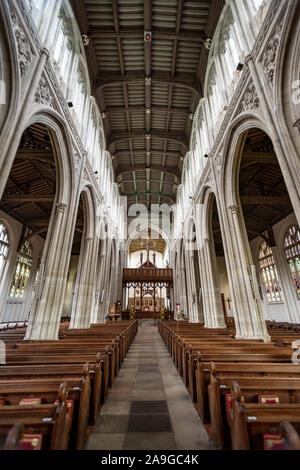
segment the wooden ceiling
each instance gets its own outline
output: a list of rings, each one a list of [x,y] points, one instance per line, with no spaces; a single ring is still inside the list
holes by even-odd
[[[24,228],[24,232],[29,230],[34,234],[38,234],[44,237],[46,236],[56,191],[56,171],[50,136],[47,128],[39,123],[28,128],[23,134],[0,204],[1,209],[15,219],[23,224]]]
[[[239,193],[249,241],[259,236],[265,239],[272,247],[275,243],[272,227],[281,220],[288,216],[293,210],[281,170],[279,166],[272,142],[264,132],[258,129],[251,129],[247,134],[243,151],[240,168],[239,181]],[[219,220],[216,205],[214,205],[212,223],[217,255],[223,256],[223,251]]]
[[[177,186],[180,182],[183,160],[188,149],[193,117],[202,94],[207,64],[208,52],[204,45],[205,39],[212,38],[225,0],[196,1],[176,0],[70,0],[81,32],[90,38],[89,45],[85,48],[93,92],[103,117],[107,148],[112,155],[115,175],[121,194],[128,196],[128,204],[143,203],[149,207],[153,203],[175,203]]]
[[[22,240],[25,236],[31,238],[35,235],[38,235],[45,239],[47,234],[50,219],[56,194],[56,170],[55,161],[51,139],[51,133],[47,127],[41,124],[35,124],[27,128],[24,132],[12,167],[6,185],[0,204],[0,209],[18,221],[23,225]],[[84,225],[84,214],[82,197],[80,200],[74,236],[72,254],[79,254],[81,241],[81,237]]]

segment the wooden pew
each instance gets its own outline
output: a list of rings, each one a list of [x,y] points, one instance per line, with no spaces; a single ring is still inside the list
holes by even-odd
[[[65,450],[68,448],[71,416],[67,411],[66,399],[67,395],[67,383],[62,383],[58,393],[58,404],[49,404],[26,406],[12,405],[0,406],[0,436],[6,438],[12,426],[20,422],[24,427],[26,432],[37,434],[42,436],[42,449],[47,450]]]
[[[3,450],[21,450],[22,440],[25,432],[25,428],[23,424],[21,423],[16,423],[9,431],[6,438],[3,448]]]
[[[279,400],[280,404],[295,403],[300,403],[300,376],[292,378],[279,377],[239,377],[237,378],[242,394],[246,403],[259,403],[259,396],[267,395],[275,395]],[[218,449],[219,448],[229,447],[229,425],[228,421],[229,409],[226,413],[226,399],[231,399],[231,389],[234,378],[228,377],[218,378],[212,372],[210,384],[208,388],[209,403],[211,430],[212,437]]]
[[[197,365],[196,376],[196,407],[204,423],[209,423],[210,419],[208,397],[208,387],[211,381],[211,375],[213,375],[221,380],[224,378],[232,379],[233,380],[240,377],[274,377],[289,378],[296,377],[300,377],[300,366],[293,364],[272,363],[268,362],[257,363],[231,362],[226,363],[222,362],[216,363],[215,362],[207,363],[200,360]]]
[[[70,395],[75,402],[74,413],[74,422],[71,434],[70,445],[78,449],[84,448],[87,432],[90,398],[91,394],[90,419],[90,424],[94,424],[98,417],[101,405],[107,397],[109,388],[112,384],[138,328],[137,321],[108,325],[96,325],[88,330],[68,330],[66,324],[60,330],[60,341],[22,341],[22,337],[19,333],[14,335],[3,333],[2,337],[9,338],[6,342],[7,350],[7,363],[0,367],[0,390],[6,403],[2,408],[16,407],[21,397],[25,395],[38,396],[45,402],[53,402],[58,384],[61,380],[67,380],[70,384]],[[86,361],[90,362],[90,370],[87,369],[82,378],[82,366]],[[44,402],[41,406],[45,406]]]
[[[89,412],[90,414],[90,399],[91,389],[90,384],[89,365],[86,363],[83,369],[83,374],[80,378],[72,379],[68,378],[68,385],[67,404],[72,404],[72,410],[69,408],[72,414],[72,420],[70,432],[70,440],[69,445],[71,449],[84,449],[87,439]],[[23,398],[27,397],[33,398],[35,397],[41,400],[41,404],[52,404],[58,399],[58,391],[61,381],[61,377],[42,378],[40,377],[36,379],[26,380],[20,380],[0,381],[0,398],[4,404],[3,406],[12,405],[18,405]]]
[[[233,382],[232,386],[233,400],[234,398],[230,431],[231,437],[231,446],[233,450],[258,450],[264,448],[264,438],[265,433],[280,433],[285,425],[285,433],[289,431],[286,425],[280,423],[288,422],[292,424],[295,430],[299,433],[300,429],[300,404],[284,404],[274,405],[242,404],[242,393],[237,383]],[[293,435],[289,442],[295,442],[297,447],[299,443]]]

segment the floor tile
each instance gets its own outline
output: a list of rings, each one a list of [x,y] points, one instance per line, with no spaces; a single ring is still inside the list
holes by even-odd
[[[122,450],[126,434],[95,434],[93,433],[90,437],[87,444],[86,449],[89,450]]]
[[[129,415],[109,415],[101,415],[97,423],[94,428],[94,432],[97,434],[122,434],[128,432]]]
[[[167,414],[169,413],[168,408],[167,402],[165,401],[160,401],[156,400],[158,401],[133,401],[131,404],[130,410],[130,414]]]
[[[152,322],[143,322],[139,326],[139,330],[110,392],[99,419],[88,441],[87,448],[97,450],[174,450],[179,449],[188,450],[215,449],[198,415],[181,378],[178,374],[173,362],[158,333],[157,326]]]
[[[105,415],[127,415],[130,413],[131,405],[131,401],[112,400],[114,401],[107,401],[104,405],[102,410],[102,414]]]
[[[129,418],[128,428],[128,432],[148,432],[146,433],[153,432],[172,432],[172,427],[169,415],[168,414],[154,415],[147,415],[149,414],[141,415],[136,415],[132,414]]]
[[[176,450],[177,448],[175,439],[173,433],[165,433],[160,432],[156,433],[130,433],[125,436],[123,447],[123,450]]]

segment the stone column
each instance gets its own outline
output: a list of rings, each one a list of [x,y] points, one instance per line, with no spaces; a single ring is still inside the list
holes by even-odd
[[[110,243],[108,243],[107,246],[107,252],[105,258],[105,264],[103,272],[103,276],[102,291],[104,288],[104,294],[103,299],[101,303],[100,309],[100,313],[101,323],[105,322],[105,318],[108,312],[109,305],[110,291],[110,283],[111,281],[109,268],[110,270]]]
[[[127,290],[126,286],[122,288],[122,310],[125,311],[127,307]]]
[[[73,305],[73,310],[71,314],[70,329],[83,328],[89,328],[90,326],[92,304],[94,285],[94,275],[93,277],[95,259],[93,261],[93,256],[94,252],[93,247],[93,238],[85,238],[84,245],[81,250],[79,264],[79,270],[77,276],[75,288],[75,293]]]
[[[186,248],[184,251],[185,266],[186,286],[186,299],[187,311],[184,313],[188,314],[189,322],[193,322],[193,312],[191,294],[190,289],[191,291],[191,279],[190,266],[189,257],[189,253]]]
[[[205,275],[202,281],[202,289],[204,300],[203,304],[204,306],[205,327],[210,328],[226,328],[225,320],[221,302],[220,289],[218,277],[217,264],[213,243],[213,240],[208,239],[204,239],[203,251],[205,263]]]
[[[186,269],[185,267],[181,267],[180,274],[180,278],[179,282],[181,283],[181,300],[180,305],[181,303],[181,308],[183,308],[185,316],[188,316],[188,309],[187,294],[186,275]]]
[[[255,272],[252,268],[253,264],[247,236],[246,229],[242,230],[242,222],[239,205],[233,205],[228,208],[230,214],[229,219],[231,245],[233,258],[231,261],[231,269],[228,275],[230,278],[230,284],[233,300],[234,317],[237,325],[238,325],[236,338],[240,339],[261,339],[266,342],[270,340],[267,330],[260,299]]]
[[[188,262],[190,275],[189,278],[189,286],[188,291],[189,305],[191,313],[190,323],[191,322],[195,322],[197,323],[201,321],[200,317],[199,306],[198,302],[197,301],[197,297],[198,295],[196,287],[195,270],[195,252],[193,251],[189,251],[188,254]],[[196,253],[196,257],[198,255],[197,251]]]
[[[56,205],[56,213],[52,226],[48,228],[49,245],[47,254],[47,258],[43,263],[45,266],[43,278],[39,282],[39,286],[37,286],[37,297],[35,307],[30,314],[29,323],[26,333],[25,340],[54,340],[58,339],[58,335],[61,313],[63,306],[67,277],[66,246],[68,246],[69,238],[68,224],[70,224],[69,213],[65,210],[67,206],[61,202]]]

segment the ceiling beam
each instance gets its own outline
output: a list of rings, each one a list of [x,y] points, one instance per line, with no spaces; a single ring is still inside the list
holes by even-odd
[[[289,197],[285,196],[278,196],[280,197],[274,196],[245,196],[241,196],[240,199],[241,199],[241,203],[245,205],[271,205],[278,204],[289,205],[290,203]]]
[[[162,152],[164,151],[154,150],[152,148],[151,153],[151,154],[156,155],[161,155],[163,154],[167,156],[180,159],[180,158],[184,157],[184,155],[177,152],[170,151]],[[113,159],[118,158],[124,156],[128,156],[130,153],[130,151],[128,150],[117,150],[112,156]],[[146,151],[144,150],[136,150],[135,153],[137,155],[142,155],[146,153]]]
[[[108,136],[108,150],[110,151],[111,146],[119,142],[130,139],[141,138],[146,138],[145,131],[137,131],[129,133],[122,131],[116,131],[112,133]],[[151,132],[151,138],[160,138],[169,140],[177,143],[187,148],[189,144],[188,139],[186,135],[179,132],[174,132],[176,131],[165,133],[167,132],[161,131],[156,130]]]
[[[48,226],[49,222],[49,219],[35,219],[37,220],[32,220],[26,221],[26,225],[32,227],[43,227]],[[84,224],[84,220],[77,219],[76,221],[76,225],[83,226]]]
[[[146,183],[147,180],[144,178],[137,178],[136,181],[138,183]],[[160,183],[161,179],[162,178],[155,178],[151,177],[151,183],[153,182]],[[131,179],[122,179],[122,183],[128,183],[133,184],[133,180]],[[164,183],[174,186],[174,182],[172,181],[168,181]]]
[[[201,85],[198,78],[195,74],[187,73],[174,75],[160,72],[154,72],[151,76],[151,83],[159,83],[172,85],[188,89],[199,97],[200,100],[201,94]],[[108,87],[130,83],[145,83],[145,71],[140,71],[142,72],[131,73],[123,76],[119,74],[110,73],[112,74],[105,73],[101,74],[101,78],[97,78],[95,85],[98,90],[103,90],[103,88]]]
[[[200,43],[204,43],[206,39],[206,34],[198,31],[184,32],[177,33],[161,29],[162,30],[157,30],[153,29],[152,32],[152,40],[174,40],[194,42]],[[144,33],[144,29],[130,30],[122,30],[117,33],[113,30],[109,31],[102,31],[98,29],[90,28],[88,32],[88,36],[93,39],[117,39],[118,37],[122,39],[143,39]]]
[[[138,191],[137,193],[135,192],[124,193],[123,196],[131,196],[142,195],[146,195],[150,193],[152,195],[157,195],[161,197],[163,197],[167,199],[173,203],[175,202],[175,195],[170,193],[162,193],[158,191],[149,191],[151,192],[143,191]]]
[[[191,111],[189,108],[175,107],[170,108],[165,106],[158,106],[152,105],[151,108],[151,112],[160,113],[176,113],[184,115],[189,115]],[[117,113],[115,114],[117,114],[124,111],[132,113],[145,112],[145,107],[144,105],[141,105],[137,106],[129,106],[127,109],[126,107],[112,106],[108,107],[105,112],[109,114]]]
[[[125,170],[120,171],[116,170],[116,178],[120,177],[121,176],[125,173],[131,172],[134,171],[148,170],[160,172],[171,175],[180,179],[181,175],[178,169],[178,168],[161,167],[162,166],[157,165],[153,165],[153,164],[148,168],[143,164],[139,164],[141,165],[135,165],[135,167],[133,168],[129,168]]]
[[[38,160],[44,162],[50,163],[53,165],[55,165],[54,159],[52,153],[50,152],[43,152],[32,149],[31,151],[22,151],[24,150],[19,151],[16,155],[16,160],[25,160],[23,159],[30,160]]]
[[[2,197],[2,200],[7,203],[10,202],[53,202],[54,198],[55,198],[55,194],[51,195],[40,195],[32,194],[12,195],[5,195],[5,193]]]
[[[247,152],[243,154],[241,164],[241,168],[244,168],[257,163],[262,164],[267,164],[278,165],[278,161],[275,153],[273,152]]]

